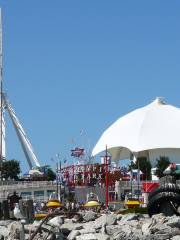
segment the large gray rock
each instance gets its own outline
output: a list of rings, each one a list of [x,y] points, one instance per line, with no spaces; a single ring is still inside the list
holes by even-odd
[[[92,211],[88,211],[88,213],[87,211],[83,217],[83,220],[86,222],[92,221],[96,219],[97,214],[96,213]]]
[[[119,222],[122,218],[124,216],[121,214],[117,214],[116,218]]]
[[[80,234],[82,235],[92,233],[96,233],[96,230],[92,228],[84,228],[86,229],[79,230]]]
[[[69,234],[72,230],[78,230],[83,229],[83,224],[75,223],[74,223],[70,221],[66,223],[65,223],[60,226],[60,230],[65,234]]]
[[[10,232],[7,227],[3,226],[0,226],[0,233],[3,237],[7,237],[8,236]],[[0,239],[1,239],[1,238],[0,237]]]
[[[11,223],[15,221],[11,220],[0,220],[0,226],[7,226]]]
[[[103,215],[95,220],[95,225],[96,229],[97,229],[105,225],[112,225],[116,224],[117,220],[117,218],[115,214],[112,214],[108,215]]]
[[[128,222],[128,225],[133,228],[140,229],[141,229],[141,225],[139,221],[137,220],[132,220]],[[126,222],[126,224],[127,224],[127,223]]]
[[[171,240],[179,240],[180,239],[180,235],[179,235],[172,237]]]
[[[161,213],[159,214],[153,215],[151,219],[152,223],[152,226],[156,225],[158,223],[162,224],[166,222],[167,221],[165,216]]]
[[[64,219],[62,217],[58,216],[57,216],[53,218],[48,221],[48,225],[49,224],[53,226],[59,227],[64,223]]]
[[[143,235],[149,235],[150,233],[150,228],[152,223],[150,222],[152,221],[148,221],[144,222],[141,226],[141,230]]]
[[[108,235],[112,235],[122,230],[122,227],[118,225],[113,225],[109,226],[106,226],[106,231]]]
[[[8,226],[9,232],[9,234],[7,238],[9,240],[23,239],[23,236],[25,239],[25,236],[23,228],[21,223],[16,221],[13,222],[9,224],[11,225]]]
[[[176,227],[174,228],[180,228],[180,217],[178,216],[173,216],[166,219],[167,220],[166,225],[171,227],[172,228]]]
[[[63,232],[61,233],[68,234],[74,229],[74,224],[70,223],[65,223],[60,226],[60,230]]]
[[[75,224],[74,225],[73,230],[79,230],[83,229],[83,224],[77,223]]]
[[[134,228],[134,229],[129,228],[128,224],[127,226],[124,226],[124,228],[118,231],[113,235],[113,239],[116,240],[142,240],[143,236],[141,230],[139,230]]]
[[[120,221],[123,222],[131,221],[134,220],[138,220],[144,218],[144,215],[140,214],[130,213],[129,214],[123,215]]]
[[[154,239],[161,240],[169,240],[170,238],[169,234],[165,233],[161,233],[163,234],[156,234]]]
[[[164,224],[157,223],[157,224],[150,228],[150,232],[151,234],[155,234],[159,232],[161,234],[162,233],[166,233],[170,232],[171,229],[172,228]]]
[[[110,236],[109,236],[105,234],[100,233],[96,233],[95,236],[96,236],[98,240],[110,240]]]
[[[89,233],[91,234],[84,234],[76,237],[76,240],[98,240],[97,236],[95,234]]]
[[[72,232],[68,235],[67,239],[70,240],[75,240],[78,235],[79,237],[80,233],[78,230],[75,230],[71,231]]]

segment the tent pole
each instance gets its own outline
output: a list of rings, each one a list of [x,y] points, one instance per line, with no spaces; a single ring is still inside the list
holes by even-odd
[[[131,172],[130,179],[131,183],[130,181],[131,187],[131,196],[132,194],[132,190],[133,192],[132,185],[133,173],[132,168],[132,164],[133,160],[131,160]]]
[[[139,194],[140,190],[140,170],[139,161],[141,161],[137,158],[136,160],[138,164],[138,171],[137,176],[138,180],[137,178],[138,182],[138,199],[139,201],[140,192]],[[136,156],[135,155],[135,157],[136,157]]]
[[[109,198],[109,181],[108,176],[109,178],[108,173],[108,158],[107,145],[106,146],[106,157],[105,155],[106,163],[105,161],[106,167],[106,207],[108,210]]]

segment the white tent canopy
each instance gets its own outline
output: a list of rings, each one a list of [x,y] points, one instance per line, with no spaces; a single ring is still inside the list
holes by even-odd
[[[126,159],[130,158],[131,153],[135,154],[145,150],[160,149],[180,149],[180,109],[173,106],[167,104],[160,98],[156,98],[152,103],[146,106],[133,111],[124,116],[120,118],[105,131],[100,138],[93,150],[92,155],[94,156],[105,150],[107,144],[108,151],[112,156],[112,160],[117,160]]]

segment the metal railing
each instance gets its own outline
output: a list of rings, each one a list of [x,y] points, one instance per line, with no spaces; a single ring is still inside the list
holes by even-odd
[[[11,181],[9,182],[1,182],[4,183],[0,185],[0,190],[14,189],[14,190],[22,188],[32,188],[39,187],[54,186],[57,184],[52,182],[46,181],[37,181],[27,182],[29,181],[25,182],[16,182]]]
[[[133,186],[138,186],[138,182],[136,181],[131,181],[133,182],[129,181],[121,181],[119,185],[121,187],[131,187],[131,183],[132,185]],[[156,183],[160,181],[155,181],[149,180],[151,181],[140,181],[140,186],[144,183],[148,182],[149,183]]]

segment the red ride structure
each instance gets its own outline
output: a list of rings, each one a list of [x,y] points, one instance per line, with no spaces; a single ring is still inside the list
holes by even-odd
[[[72,165],[65,167],[61,169],[61,173],[64,181],[66,185],[70,187],[81,186],[93,186],[97,184],[100,186],[105,186],[106,182],[107,168],[107,164],[105,163],[103,164],[95,163],[93,164],[86,164]],[[116,169],[112,171],[111,172],[108,168],[109,182],[109,186],[113,186],[115,185],[115,181],[120,179],[121,175],[121,173],[120,169]]]

